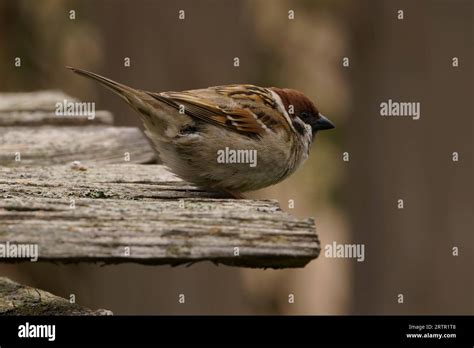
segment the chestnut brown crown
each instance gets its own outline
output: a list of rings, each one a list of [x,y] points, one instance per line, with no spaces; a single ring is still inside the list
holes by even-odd
[[[334,124],[319,112],[317,108],[311,100],[302,93],[296,90],[290,89],[281,89],[273,87],[271,89],[280,96],[283,104],[291,118],[297,117],[306,124],[310,125],[312,129],[313,138],[317,131],[326,130],[335,128]],[[294,113],[288,112],[292,108]]]

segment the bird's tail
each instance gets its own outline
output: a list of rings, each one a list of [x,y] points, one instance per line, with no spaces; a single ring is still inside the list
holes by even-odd
[[[107,78],[95,73],[81,69],[67,66],[67,68],[77,74],[94,80],[98,82],[121,97],[123,99],[137,112],[145,123],[150,122],[151,114],[145,111],[150,108],[150,102],[153,102],[153,98],[151,97],[144,91],[133,88]]]
[[[168,127],[179,127],[176,124],[175,110],[172,110],[171,107],[151,96],[148,92],[130,87],[89,71],[71,67],[66,67],[78,74],[94,80],[98,82],[114,92],[127,102],[138,114],[144,123],[145,127],[148,131],[147,133],[154,142],[156,137],[163,138],[168,138],[167,131]]]
[[[135,95],[139,92],[135,89],[117,82],[97,74],[92,72],[72,67],[67,66],[65,67],[77,74],[97,81],[123,98],[129,103],[129,98],[130,94]]]

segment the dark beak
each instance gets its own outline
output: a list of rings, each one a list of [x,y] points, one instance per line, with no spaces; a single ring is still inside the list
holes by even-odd
[[[335,125],[324,116],[321,114],[319,114],[320,118],[317,121],[315,127],[316,130],[326,130],[335,128]]]

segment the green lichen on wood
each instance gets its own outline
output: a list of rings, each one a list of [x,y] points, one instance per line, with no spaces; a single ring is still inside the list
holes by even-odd
[[[94,316],[101,315],[112,315],[111,311],[102,309],[94,310],[83,307],[77,304],[71,303],[67,300],[42,290],[26,286],[16,283],[5,277],[0,277],[0,315],[6,316],[11,315],[31,315],[35,316],[42,315],[90,315]]]

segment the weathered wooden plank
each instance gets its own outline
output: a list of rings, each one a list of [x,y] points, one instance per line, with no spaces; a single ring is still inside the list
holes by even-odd
[[[97,125],[113,125],[113,115],[107,111],[96,111],[94,118],[90,119],[86,116],[59,116],[50,111],[8,111],[6,112],[0,112],[0,127],[29,126],[29,127],[49,125],[60,126],[74,126]]]
[[[290,267],[301,267],[319,255],[320,247],[313,220],[296,218],[281,211],[276,201],[217,199],[218,193],[205,192],[180,180],[159,165],[123,165],[89,166],[80,171],[67,166],[0,168],[0,242],[38,244],[40,260],[66,262],[80,261],[113,263],[126,262],[136,262],[146,264],[179,264],[207,260],[228,265],[277,268]],[[12,258],[1,260],[7,262],[15,262],[20,260]],[[70,207],[74,199],[74,208]]]
[[[70,96],[60,91],[54,90],[44,90],[46,91],[22,92],[8,92],[0,93],[0,112],[19,111],[54,111],[56,103],[66,100],[73,102],[79,102],[76,98]]]
[[[56,115],[56,104],[66,101],[74,103],[80,102],[76,99],[59,91],[38,91],[36,92],[12,93],[0,93],[0,126],[35,126],[50,125],[61,126],[104,125],[113,125],[113,115],[109,112],[100,110],[96,111],[94,117],[80,116],[62,116]]]
[[[103,315],[112,315],[111,311],[102,309],[94,310],[90,309],[71,303],[67,300],[45,291],[16,283],[5,277],[0,277],[0,315],[8,315],[12,316],[23,315],[67,315],[65,316],[90,315],[94,316]]]
[[[76,160],[86,163],[125,163],[129,153],[129,163],[149,163],[155,161],[155,153],[150,144],[141,131],[135,128],[95,126],[73,127],[58,127],[44,126],[42,127],[0,127],[0,166],[14,166],[60,164],[65,164]]]

